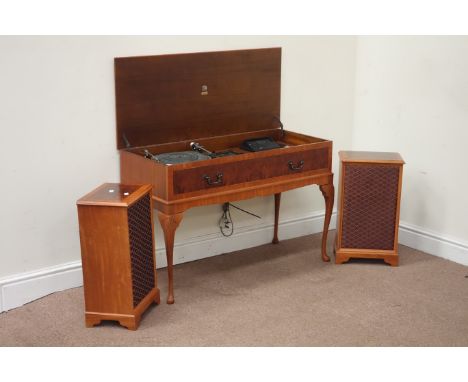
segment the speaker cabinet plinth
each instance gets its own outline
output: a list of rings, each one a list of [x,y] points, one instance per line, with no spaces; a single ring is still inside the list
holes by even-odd
[[[335,263],[340,264],[347,261],[351,258],[373,258],[382,259],[387,263],[393,266],[398,266],[398,233],[402,175],[404,161],[398,153],[345,151],[339,152],[340,160],[340,179],[338,205],[338,214],[337,233],[335,247]]]
[[[152,207],[152,190],[150,185],[134,186],[108,183],[101,186],[77,201],[82,261],[85,302],[85,322],[87,327],[91,327],[105,320],[113,320],[132,330],[136,330],[139,326],[141,315],[153,302],[159,304],[160,294],[157,283],[154,243]]]

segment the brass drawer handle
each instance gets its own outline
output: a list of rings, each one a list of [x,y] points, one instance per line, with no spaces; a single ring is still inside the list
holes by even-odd
[[[295,171],[297,171],[303,168],[304,164],[304,161],[302,160],[300,161],[299,161],[297,165],[293,165],[295,164],[291,161],[288,162],[288,167],[289,165],[290,170]]]
[[[222,184],[223,180],[223,175],[222,173],[218,173],[216,176],[216,180],[214,182],[209,175],[203,175],[203,179],[205,180],[207,184],[211,186],[212,185],[217,185]]]

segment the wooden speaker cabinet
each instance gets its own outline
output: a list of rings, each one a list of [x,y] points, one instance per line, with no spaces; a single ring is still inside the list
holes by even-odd
[[[340,178],[338,208],[337,232],[335,249],[336,263],[340,264],[347,261],[351,258],[378,258],[393,266],[398,266],[398,237],[399,215],[403,166],[404,162],[399,153],[342,151],[338,153],[340,158]]]
[[[103,320],[114,320],[131,330],[137,330],[142,314],[152,302],[160,303],[160,293],[157,287],[154,247],[152,208],[152,189],[150,185],[143,186],[114,184],[106,183],[77,201],[83,271],[85,302],[85,319],[87,328],[98,324]]]

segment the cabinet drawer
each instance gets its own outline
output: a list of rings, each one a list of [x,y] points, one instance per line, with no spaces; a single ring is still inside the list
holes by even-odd
[[[199,167],[177,170],[174,171],[173,183],[174,194],[179,194],[211,189],[242,183],[282,176],[295,174],[312,170],[327,169],[329,166],[329,152],[330,148],[326,147],[322,148],[312,148],[309,150],[282,153],[275,156],[248,159],[242,160],[241,156],[235,157],[236,160],[232,162],[219,164],[209,164]]]

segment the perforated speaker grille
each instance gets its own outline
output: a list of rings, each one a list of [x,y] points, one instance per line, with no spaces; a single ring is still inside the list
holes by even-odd
[[[376,249],[389,250],[394,249],[395,227],[399,179],[399,167],[395,166],[366,164],[344,164],[343,213],[341,247],[346,248]]]
[[[152,226],[151,221],[151,210],[150,195],[148,193],[128,208],[128,220],[130,247],[131,265],[133,292],[133,306],[136,307],[142,300],[155,286],[155,279],[154,275],[155,269],[153,254]]]

